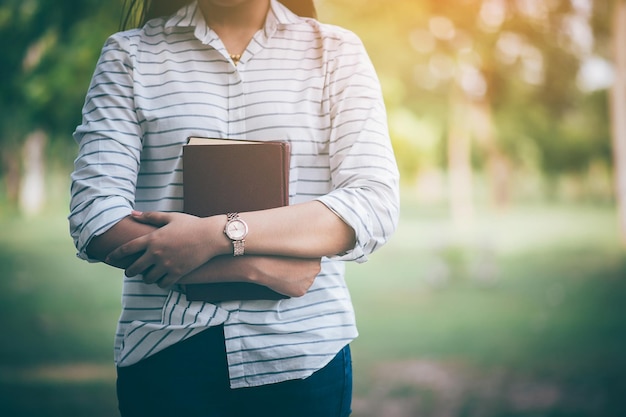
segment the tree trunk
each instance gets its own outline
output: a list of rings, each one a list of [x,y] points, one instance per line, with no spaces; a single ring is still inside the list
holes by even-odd
[[[471,163],[471,129],[468,117],[469,104],[467,98],[454,88],[450,101],[451,109],[448,136],[448,164],[450,205],[453,224],[458,232],[467,232],[473,227],[474,219],[473,184],[473,175]]]
[[[615,171],[616,195],[620,228],[621,243],[626,247],[626,1],[618,0],[615,4],[615,10],[613,14],[613,52],[615,68],[615,78],[610,97],[611,120]]]
[[[511,198],[511,179],[512,173],[511,162],[498,145],[495,130],[491,104],[485,99],[481,100],[472,102],[471,125],[477,144],[480,145],[486,154],[486,170],[491,196],[492,203],[496,210],[503,211],[508,208]]]
[[[20,183],[19,202],[20,211],[28,215],[33,215],[41,212],[45,201],[45,177],[44,152],[47,139],[46,134],[42,131],[38,130],[28,135],[23,147],[23,176]]]
[[[0,174],[4,179],[7,202],[12,206],[16,206],[18,201],[21,173],[19,153],[13,147],[5,146],[1,151],[3,170]]]

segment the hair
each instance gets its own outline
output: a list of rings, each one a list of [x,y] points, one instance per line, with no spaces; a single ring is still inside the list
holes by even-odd
[[[125,0],[124,10],[120,24],[120,28],[126,28],[138,26],[142,26],[149,20],[157,17],[168,16],[176,12],[177,10],[190,3],[193,0]],[[307,17],[316,18],[317,14],[313,0],[278,0],[294,13],[302,17]]]

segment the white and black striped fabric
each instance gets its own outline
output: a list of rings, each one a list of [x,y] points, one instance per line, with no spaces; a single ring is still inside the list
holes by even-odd
[[[385,110],[378,79],[360,40],[347,30],[294,15],[277,1],[273,0],[263,29],[256,34],[236,67],[221,42],[205,22],[195,1],[171,17],[149,21],[143,28],[111,35],[103,49],[84,103],[83,120],[73,135],[80,147],[72,177],[70,227],[80,258],[88,259],[84,249],[93,237],[103,233],[134,209],[145,211],[182,211],[182,146],[190,135],[253,140],[286,140],[291,143],[290,204],[319,199],[355,229],[358,242],[353,251],[323,260],[322,270],[309,292],[304,297],[275,301],[224,302],[217,305],[187,301],[183,293],[144,284],[140,277],[124,278],[121,314],[115,340],[115,361],[118,366],[128,366],[213,325],[224,325],[232,388],[254,386],[306,377],[329,362],[338,351],[357,336],[353,308],[344,279],[344,260],[362,262],[376,249],[385,243],[396,227],[399,209],[398,172],[388,135]]]

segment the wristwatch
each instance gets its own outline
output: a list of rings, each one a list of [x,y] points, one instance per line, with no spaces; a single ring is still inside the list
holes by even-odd
[[[238,213],[227,213],[227,222],[224,229],[224,232],[228,238],[233,242],[233,256],[239,256],[244,254],[245,237],[248,235],[248,225],[244,220],[240,218]]]

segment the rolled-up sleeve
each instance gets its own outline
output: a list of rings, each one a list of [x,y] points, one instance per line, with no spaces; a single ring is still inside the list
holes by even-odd
[[[333,192],[317,198],[355,230],[356,244],[352,250],[336,257],[345,260],[366,261],[368,255],[384,244],[396,229],[399,215],[399,174],[388,131],[386,112],[379,81],[369,58],[360,40],[355,35],[349,34],[336,46],[329,62],[327,88],[331,105],[332,131],[329,148]]]
[[[86,249],[92,238],[103,233],[129,214],[134,204],[134,198],[141,151],[141,129],[137,119],[133,96],[132,66],[130,57],[128,41],[121,33],[108,39],[103,48],[94,73],[84,104],[82,121],[74,133],[74,139],[78,143],[79,149],[71,179],[71,195],[69,220],[70,230],[80,258],[90,260],[86,253]]]

